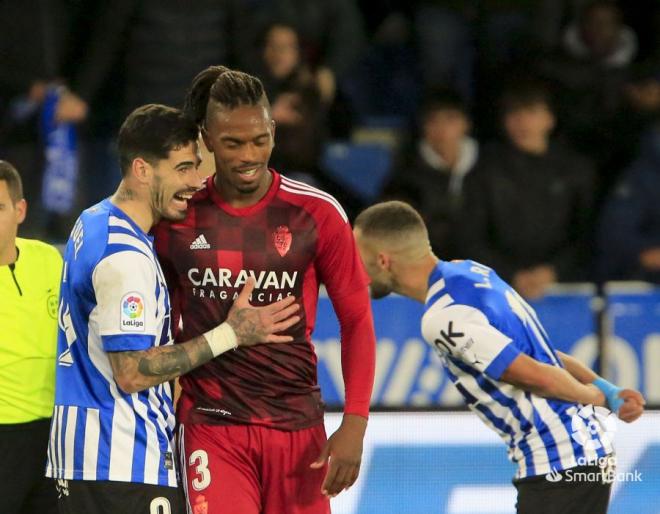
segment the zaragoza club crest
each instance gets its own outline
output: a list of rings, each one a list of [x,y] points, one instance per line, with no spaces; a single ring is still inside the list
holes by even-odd
[[[281,225],[276,228],[272,235],[275,248],[281,257],[285,256],[288,252],[291,246],[292,240],[292,235],[287,226]]]

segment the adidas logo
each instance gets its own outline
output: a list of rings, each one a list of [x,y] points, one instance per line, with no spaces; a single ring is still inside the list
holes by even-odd
[[[193,250],[208,249],[212,248],[208,242],[203,234],[199,236],[190,244],[190,249]]]

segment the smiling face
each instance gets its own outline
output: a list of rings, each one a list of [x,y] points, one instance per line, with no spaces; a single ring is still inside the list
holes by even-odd
[[[219,105],[209,114],[203,136],[208,150],[214,154],[216,173],[216,185],[230,203],[237,205],[250,205],[259,201],[267,191],[271,181],[268,164],[274,145],[275,125],[266,106],[260,105],[243,105],[231,110]]]
[[[198,172],[198,168],[201,161],[197,143],[192,142],[187,145],[170,151],[167,159],[160,160],[153,167],[153,178],[149,187],[151,206],[155,219],[181,220],[185,218],[189,200],[202,184],[202,179]]]

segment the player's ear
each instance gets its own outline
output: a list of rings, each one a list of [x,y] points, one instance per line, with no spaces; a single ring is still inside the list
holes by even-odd
[[[202,126],[200,130],[200,135],[208,152],[213,153],[213,149],[210,143],[210,140],[208,132],[206,128]]]
[[[149,181],[153,172],[151,165],[145,160],[139,157],[134,159],[131,166],[131,170],[130,174],[141,183],[144,183]]]
[[[389,255],[385,253],[381,252],[379,252],[377,256],[377,261],[378,267],[382,270],[389,270],[391,266],[391,259]]]
[[[16,220],[17,224],[21,224],[25,219],[27,211],[27,203],[25,199],[22,199],[15,203]]]

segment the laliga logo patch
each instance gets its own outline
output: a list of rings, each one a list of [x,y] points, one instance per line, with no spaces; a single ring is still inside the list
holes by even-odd
[[[121,301],[121,320],[120,324],[123,331],[145,331],[144,299],[139,293],[132,292],[125,295],[124,296]]]

